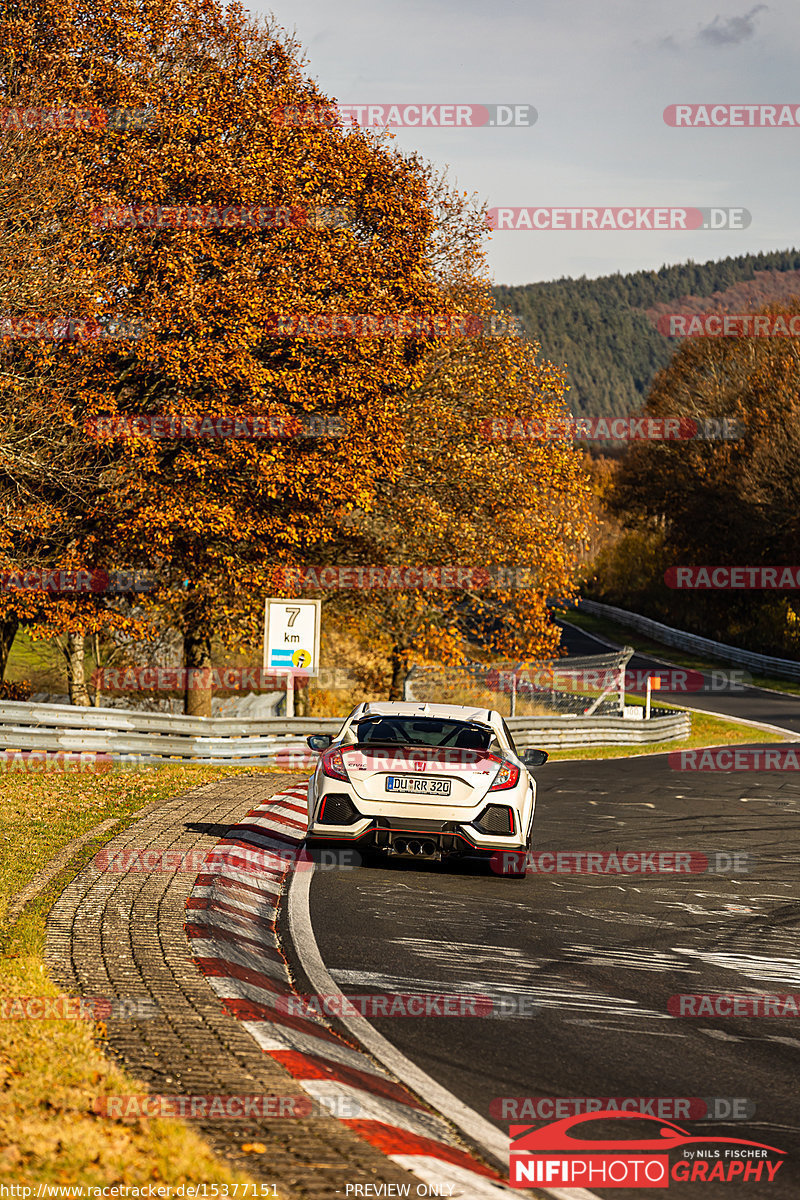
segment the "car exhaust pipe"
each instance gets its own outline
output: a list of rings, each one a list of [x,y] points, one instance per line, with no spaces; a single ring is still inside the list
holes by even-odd
[[[398,854],[402,854],[406,853],[408,847],[405,839],[399,839],[394,842],[394,849]]]
[[[408,842],[407,846],[408,852],[414,855],[419,855],[422,851],[420,842],[415,839],[413,839]]]
[[[430,841],[423,841],[421,844],[421,854],[425,856],[433,856],[436,852],[436,848],[434,843]]]

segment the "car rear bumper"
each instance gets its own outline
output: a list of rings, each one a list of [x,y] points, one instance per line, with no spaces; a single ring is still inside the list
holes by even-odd
[[[451,820],[447,821],[392,817],[367,817],[348,829],[317,823],[310,825],[306,840],[315,845],[343,846],[356,844],[360,849],[383,852],[390,855],[430,858],[434,859],[455,856],[493,855],[504,852],[524,852],[528,849],[527,840],[521,840],[518,831],[508,837],[490,836],[482,833],[470,824]]]

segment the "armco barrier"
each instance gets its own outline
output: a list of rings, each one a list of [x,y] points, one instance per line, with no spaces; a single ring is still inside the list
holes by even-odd
[[[645,744],[689,738],[691,731],[691,713],[680,710],[652,709],[651,719],[633,721],[611,716],[595,717],[565,716],[504,718],[519,749],[538,748],[549,749],[628,744]]]
[[[77,753],[91,752],[122,760],[162,761],[171,760],[209,764],[267,765],[278,756],[303,753],[311,764],[315,758],[305,744],[305,736],[314,733],[337,733],[343,718],[286,717],[258,719],[203,718],[169,714],[131,712],[115,709],[5,701],[0,702],[0,750],[40,751]],[[520,748],[546,748],[648,743],[686,738],[691,729],[689,713],[657,709],[649,721],[632,721],[614,717],[520,717],[506,719]]]
[[[171,714],[145,713],[106,708],[2,701],[0,705],[0,749],[60,751],[73,753],[90,752],[121,758],[152,760],[178,759],[198,763],[220,763],[267,764],[278,755],[299,751],[310,754],[304,739],[310,733],[335,732],[341,725],[341,719],[291,718],[203,718]]]
[[[749,668],[764,675],[800,681],[800,662],[748,651],[670,627],[635,613],[599,602],[581,599],[577,607],[581,610],[599,616],[604,616],[617,623],[633,629],[663,644]]]

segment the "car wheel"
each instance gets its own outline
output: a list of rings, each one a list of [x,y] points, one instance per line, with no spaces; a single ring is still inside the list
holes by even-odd
[[[507,865],[503,872],[507,878],[516,879],[524,879],[526,875],[527,857],[527,853],[516,856],[516,862]]]
[[[526,875],[527,865],[532,848],[533,826],[532,821],[526,844],[526,853],[515,856],[515,861],[505,861],[503,873],[506,877],[514,879],[524,879]],[[511,855],[505,855],[506,860],[510,859]]]

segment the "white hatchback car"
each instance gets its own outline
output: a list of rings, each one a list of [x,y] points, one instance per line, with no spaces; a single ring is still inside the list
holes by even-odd
[[[543,750],[517,751],[502,716],[493,710],[434,703],[378,702],[358,704],[335,737],[314,734],[306,742],[321,755],[308,787],[308,848],[353,846],[397,857],[434,861],[459,856],[490,858],[497,872],[516,877],[524,876],[526,854],[530,848],[537,787],[527,768],[544,764],[548,756]]]

